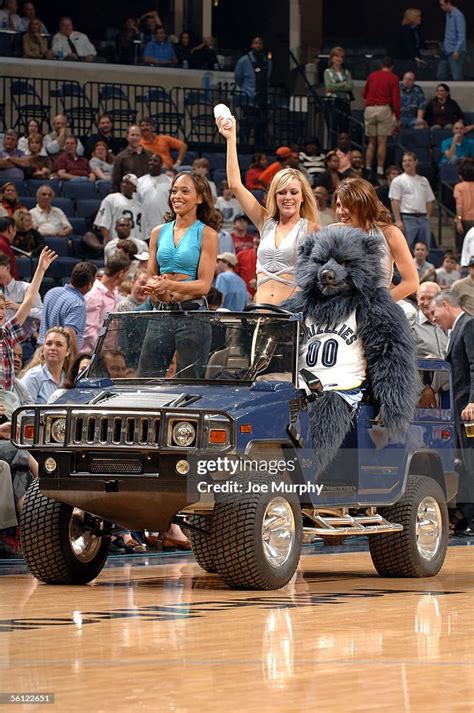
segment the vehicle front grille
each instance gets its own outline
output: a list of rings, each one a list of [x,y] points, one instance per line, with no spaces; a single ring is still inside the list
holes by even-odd
[[[95,474],[121,474],[126,475],[141,474],[143,471],[143,467],[140,460],[125,460],[95,459],[91,459],[90,464],[90,473]]]
[[[158,446],[159,440],[160,420],[158,416],[152,416],[121,414],[106,415],[102,413],[82,414],[73,412],[71,417],[70,442],[74,445],[94,445],[141,446]]]

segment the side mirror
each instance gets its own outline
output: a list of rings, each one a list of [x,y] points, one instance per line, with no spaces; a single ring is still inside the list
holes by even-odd
[[[324,388],[320,380],[317,376],[307,369],[305,368],[299,370],[299,387],[303,390],[310,401],[314,400],[323,394]]]

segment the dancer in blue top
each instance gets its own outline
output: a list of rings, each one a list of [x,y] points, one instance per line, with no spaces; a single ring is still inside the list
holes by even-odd
[[[187,310],[200,310],[205,304],[204,297],[210,289],[214,275],[217,255],[218,239],[216,229],[218,219],[213,207],[213,200],[209,185],[206,179],[196,174],[180,173],[175,178],[171,186],[169,199],[170,211],[166,217],[168,222],[153,229],[150,239],[150,256],[148,272],[148,281],[145,291],[156,302],[159,309],[174,310],[179,306]],[[211,327],[205,315],[196,314],[186,318],[158,319],[150,321],[140,359],[139,370],[140,376],[163,376],[176,350],[178,359],[177,373],[188,378],[201,378],[208,360],[211,338]]]

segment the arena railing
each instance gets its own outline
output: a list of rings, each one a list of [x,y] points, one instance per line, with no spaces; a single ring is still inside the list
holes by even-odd
[[[117,136],[123,135],[129,125],[144,116],[151,116],[157,124],[159,131],[182,138],[192,146],[208,150],[224,147],[224,141],[216,131],[212,109],[215,104],[222,103],[228,104],[237,117],[240,131],[239,139],[242,148],[254,147],[274,149],[278,145],[302,144],[309,135],[323,138],[325,128],[323,104],[319,97],[289,94],[281,90],[271,89],[265,99],[258,104],[252,103],[246,94],[238,90],[233,84],[221,83],[200,88],[175,87],[168,91],[158,85],[92,82],[81,83],[71,80],[1,76],[0,81],[0,95],[4,97],[4,125],[21,132],[25,130],[28,119],[33,117],[40,120],[45,134],[51,129],[51,121],[55,114],[65,113],[73,132],[81,137],[86,137],[95,131],[95,122],[99,113],[108,112],[114,120],[114,131]]]

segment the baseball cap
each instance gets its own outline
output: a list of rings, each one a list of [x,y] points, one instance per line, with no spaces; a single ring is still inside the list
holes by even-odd
[[[144,261],[149,259],[149,253],[145,251],[138,253],[134,256],[134,259],[141,261]]]
[[[137,187],[138,182],[138,178],[135,174],[131,173],[127,173],[122,177],[122,181],[127,181],[131,183],[136,187]]]
[[[286,146],[282,146],[277,149],[275,153],[278,157],[283,158],[287,158],[291,157],[294,153],[290,148]]]
[[[235,266],[238,262],[237,258],[233,253],[229,252],[225,252],[217,256],[217,260],[228,262],[230,265]]]

